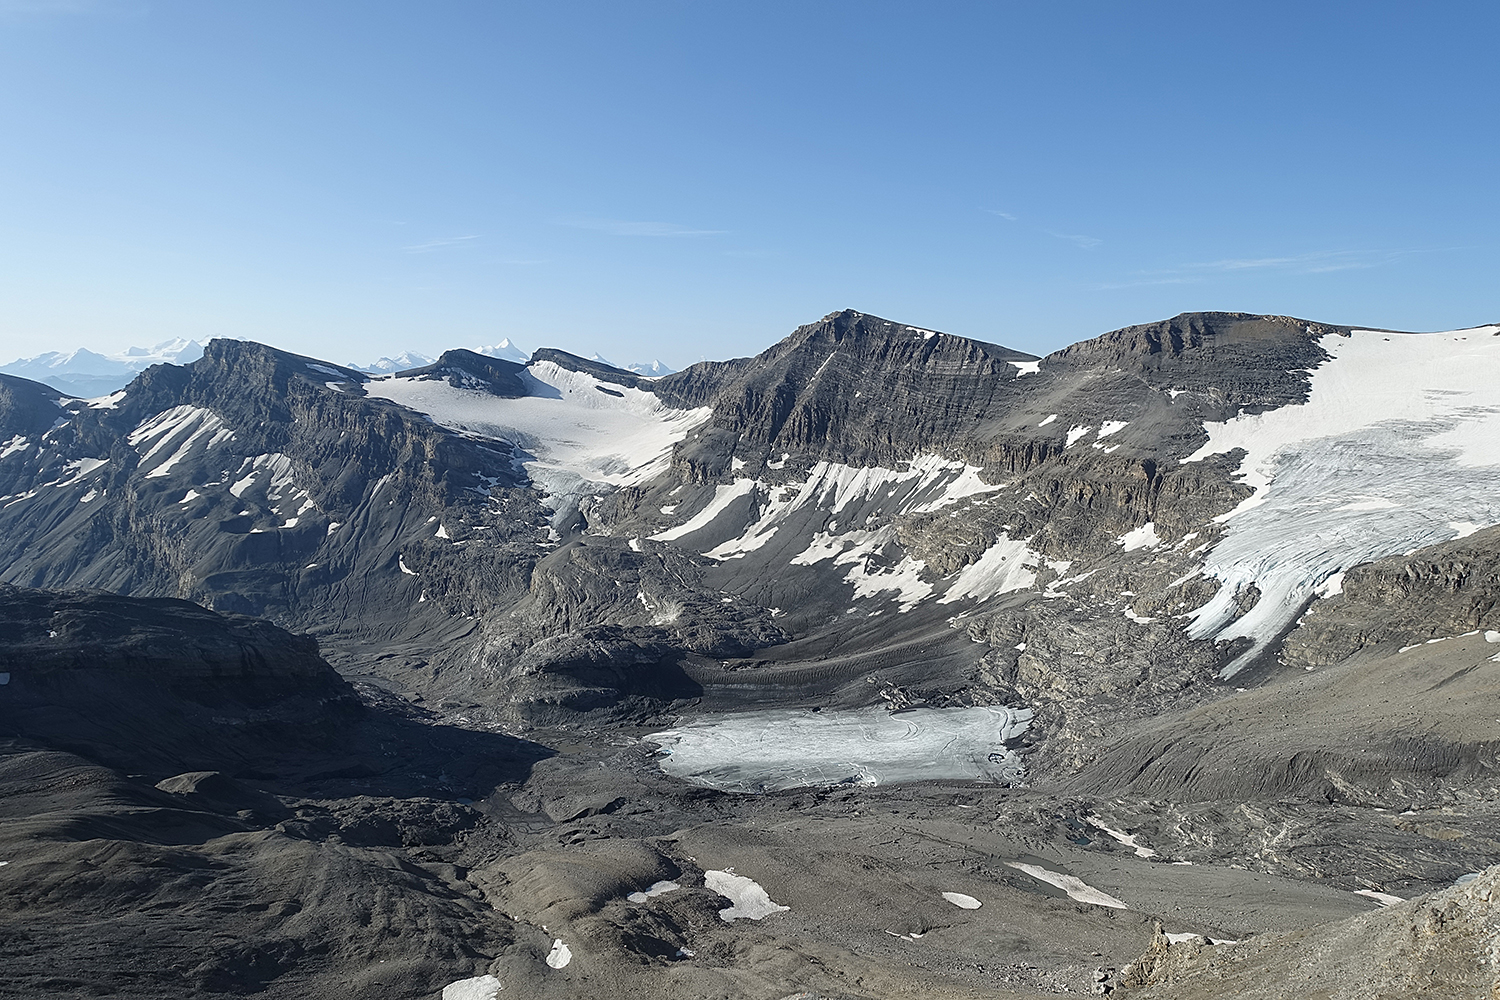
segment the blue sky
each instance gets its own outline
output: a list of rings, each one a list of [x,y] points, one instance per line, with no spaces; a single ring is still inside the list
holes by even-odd
[[[755,353],[801,324],[846,307],[1039,353],[1118,327],[1199,309],[1245,310],[1402,329],[1442,329],[1500,320],[1500,75],[1494,59],[1500,7],[1492,3],[1111,3],[653,2],[574,3],[0,0],[0,360],[79,345],[105,351],[179,336],[248,338],[339,361],[509,339],[628,362],[658,357],[671,365]]]

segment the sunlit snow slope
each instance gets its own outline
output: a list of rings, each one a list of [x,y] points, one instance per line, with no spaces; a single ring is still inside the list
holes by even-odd
[[[428,415],[435,423],[459,431],[513,442],[531,456],[522,463],[535,484],[547,493],[549,505],[560,512],[575,508],[580,498],[607,488],[641,483],[667,470],[674,445],[708,418],[710,409],[677,410],[666,407],[649,391],[611,384],[545,361],[530,365],[521,376],[531,394],[518,399],[500,398],[481,390],[456,388],[442,380],[411,378],[379,379],[366,384],[366,391]]]
[[[1318,592],[1336,593],[1341,572],[1357,564],[1451,539],[1500,522],[1500,326],[1434,334],[1406,334],[1365,331],[1321,337],[1321,346],[1332,357],[1314,370],[1308,402],[1206,425],[1211,440],[1184,462],[1244,448],[1240,475],[1256,492],[1224,517],[1226,536],[1208,555],[1203,571],[1221,582],[1216,597],[1195,612],[1191,633],[1198,638],[1252,638],[1254,645],[1223,669],[1226,677],[1238,672],[1295,620],[1301,608]],[[1253,584],[1262,593],[1254,608],[1236,621],[1235,596]]]

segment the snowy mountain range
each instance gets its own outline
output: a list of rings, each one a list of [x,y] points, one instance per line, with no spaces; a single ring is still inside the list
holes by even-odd
[[[527,355],[512,345],[383,359],[365,371],[246,342],[213,340],[196,363],[152,370],[102,398],[65,399],[34,381],[0,374],[0,579],[26,628],[0,669],[0,730],[88,757],[127,787],[69,809],[197,809],[219,826],[190,844],[142,833],[118,876],[133,886],[170,850],[211,855],[240,905],[193,911],[197,892],[143,911],[180,939],[229,919],[266,949],[212,974],[253,968],[285,996],[339,976],[327,940],[376,940],[393,913],[418,913],[433,935],[400,940],[406,996],[540,982],[547,996],[692,994],[981,995],[1000,981],[1041,995],[1127,978],[1140,989],[1250,936],[1374,916],[1500,863],[1500,348],[1500,326],[1417,335],[1242,313],[1194,313],[1110,332],[1042,357],[847,310],[803,326],[756,356],[646,373],[544,347]],[[93,871],[59,820],[54,841],[0,832],[0,859],[50,852],[33,875]],[[308,891],[292,911],[273,872],[325,866],[352,895]],[[1471,892],[1426,940],[1435,948],[1493,919]],[[127,633],[111,647],[157,651],[82,674],[101,622]],[[198,734],[168,755],[156,724],[120,721],[121,717],[187,720]],[[28,934],[79,951],[77,932],[64,922]],[[294,639],[239,614],[318,638],[282,667]],[[977,967],[973,955],[998,947],[1016,960]],[[75,827],[134,837],[124,820]],[[167,983],[176,967],[131,951]],[[256,923],[265,912],[297,912],[297,922]]]
[[[197,341],[175,338],[150,348],[132,347],[118,354],[101,354],[81,348],[68,352],[49,352],[0,366],[0,372],[43,383],[70,395],[85,398],[101,396],[122,387],[147,367],[158,363],[187,364],[202,356],[203,348]]]

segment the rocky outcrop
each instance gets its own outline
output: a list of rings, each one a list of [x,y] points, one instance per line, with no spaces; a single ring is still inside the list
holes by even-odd
[[[187,602],[165,599],[143,600],[98,593],[68,593],[0,587],[0,732],[146,767],[159,761],[231,759],[257,744],[289,739],[296,744],[327,727],[346,724],[361,712],[353,689],[318,655],[317,643],[257,619],[218,614]]]
[[[1367,647],[1384,644],[1407,646],[1478,630],[1500,630],[1500,528],[1491,528],[1460,539],[1356,567],[1344,573],[1340,595],[1316,602],[1285,641],[1281,655],[1286,664],[1308,668],[1336,663]]]
[[[1210,946],[1201,937],[1173,943],[1158,929],[1147,951],[1121,973],[1121,997],[1184,1000],[1230,997],[1257,1000],[1295,996],[1315,996],[1338,1000],[1362,1000],[1369,997],[1422,997],[1446,1000],[1489,1000],[1500,995],[1500,869],[1497,865],[1462,884],[1335,923],[1293,933],[1258,936],[1243,942]]]
[[[521,377],[526,366],[508,360],[489,357],[472,351],[458,349],[445,351],[434,364],[395,373],[399,378],[437,379],[445,381],[455,388],[480,390],[502,398],[519,398],[527,395],[527,388]]]

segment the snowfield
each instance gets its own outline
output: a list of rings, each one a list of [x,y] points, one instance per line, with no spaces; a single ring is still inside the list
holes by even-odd
[[[1211,440],[1183,462],[1244,448],[1239,475],[1256,492],[1221,519],[1226,525],[1225,537],[1208,553],[1203,572],[1221,582],[1216,597],[1194,612],[1190,633],[1196,638],[1250,638],[1254,645],[1221,671],[1228,678],[1245,667],[1292,622],[1323,584],[1354,565],[1449,540],[1500,522],[1500,326],[1436,334],[1405,334],[1355,330],[1348,338],[1331,333],[1319,341],[1331,358],[1313,371],[1308,402],[1206,425]],[[1253,584],[1262,594],[1253,609],[1236,621],[1235,596]]]
[[[529,454],[521,463],[535,484],[548,494],[548,503],[559,512],[577,504],[579,498],[615,487],[638,484],[667,470],[673,447],[710,417],[710,409],[677,410],[664,406],[652,392],[607,383],[549,362],[538,362],[520,375],[532,395],[517,399],[503,399],[480,390],[458,389],[438,379],[383,378],[366,384],[367,392],[424,414],[441,426],[465,433],[512,442]]]

